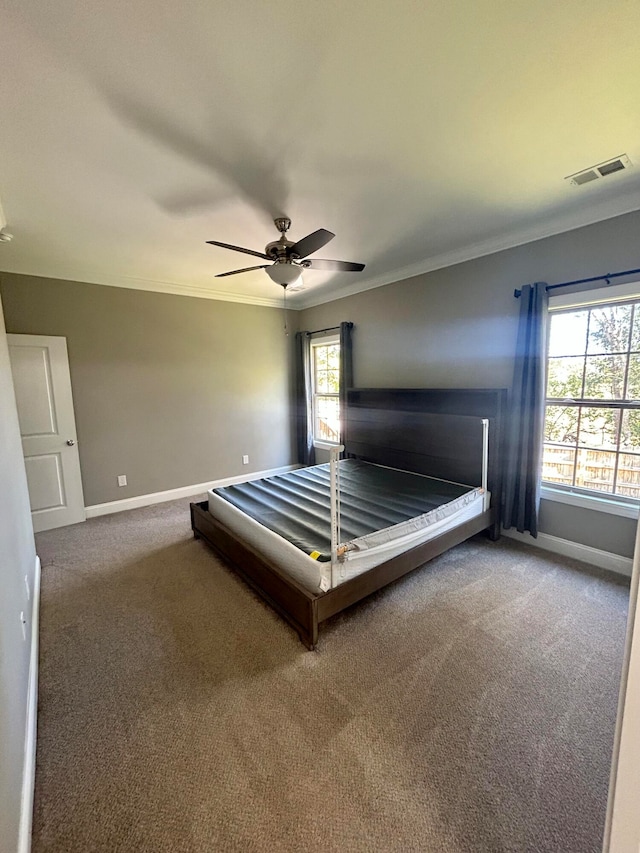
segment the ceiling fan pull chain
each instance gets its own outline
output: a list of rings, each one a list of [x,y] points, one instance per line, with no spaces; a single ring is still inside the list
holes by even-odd
[[[284,330],[285,336],[288,336],[287,319],[287,310],[286,295],[287,289],[285,284],[283,287],[283,306],[284,326]]]

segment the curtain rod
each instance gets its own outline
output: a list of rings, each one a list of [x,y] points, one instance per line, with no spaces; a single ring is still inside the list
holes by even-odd
[[[307,331],[306,334],[310,336],[316,334],[332,331],[339,331],[341,327],[340,325],[334,327],[330,327],[322,329],[310,331]],[[353,328],[353,323],[350,322],[346,324],[349,328]]]
[[[551,285],[547,285],[545,289],[548,292],[555,289],[564,287],[603,280],[609,283],[609,279],[624,276],[640,273],[640,269],[632,269],[598,276]],[[522,291],[517,288],[514,292],[514,297],[519,299]]]

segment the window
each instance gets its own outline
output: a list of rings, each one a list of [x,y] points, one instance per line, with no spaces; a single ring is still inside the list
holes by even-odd
[[[340,350],[339,337],[335,336],[329,338],[323,338],[311,343],[313,427],[314,443],[339,444],[340,430],[340,409],[339,396]]]
[[[556,488],[628,501],[640,499],[640,295],[635,284],[635,299],[613,301],[611,291],[607,294],[610,301],[594,300],[594,294],[589,295],[593,304],[562,307],[562,300],[553,300],[550,307],[547,391],[542,480]]]

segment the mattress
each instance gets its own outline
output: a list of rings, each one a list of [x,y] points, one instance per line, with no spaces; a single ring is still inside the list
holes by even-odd
[[[341,550],[337,563],[331,564],[330,472],[328,463],[275,476],[209,491],[208,507],[211,514],[312,592],[322,592],[343,582],[482,513],[485,507],[485,492],[480,489],[352,459],[340,461]]]

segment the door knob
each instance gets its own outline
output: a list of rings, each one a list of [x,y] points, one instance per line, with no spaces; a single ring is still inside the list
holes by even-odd
[[[66,444],[71,447],[75,445],[75,441],[72,439],[70,439],[66,441]]]

